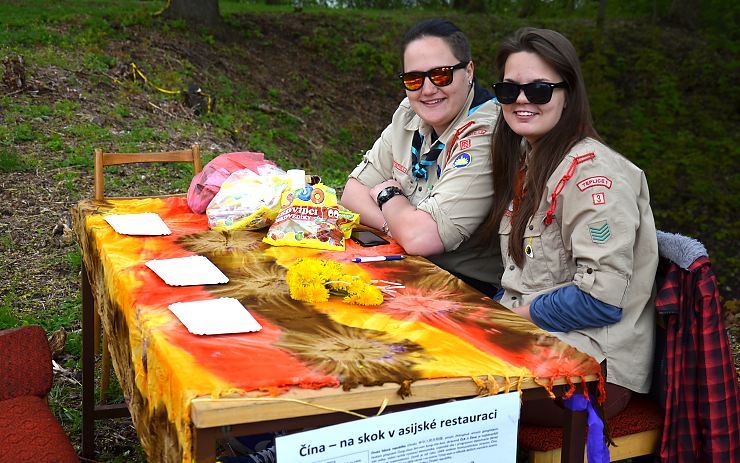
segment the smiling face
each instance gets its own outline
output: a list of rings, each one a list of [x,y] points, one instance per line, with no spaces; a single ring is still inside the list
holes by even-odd
[[[471,61],[464,69],[458,69],[454,71],[452,84],[440,88],[436,86],[426,77],[420,90],[405,92],[415,113],[434,128],[437,135],[441,135],[460,111],[465,103],[470,87],[470,82],[473,78],[473,65]],[[457,65],[460,60],[456,58],[451,49],[444,39],[437,37],[423,37],[408,43],[404,53],[404,72],[418,71],[425,72],[438,67]]]
[[[548,103],[539,105],[530,103],[522,90],[515,102],[511,104],[502,105],[502,110],[505,120],[514,132],[522,136],[532,145],[541,137],[550,131],[558,122],[565,106],[566,93],[564,89],[558,88],[553,90],[552,98]],[[504,81],[520,84],[527,84],[533,82],[542,82],[557,83],[563,80],[559,74],[537,54],[530,52],[518,52],[512,54],[507,58],[504,71]]]

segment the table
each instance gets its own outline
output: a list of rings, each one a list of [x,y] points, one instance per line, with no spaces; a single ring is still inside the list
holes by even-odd
[[[109,344],[112,362],[135,426],[151,462],[214,462],[216,441],[226,436],[319,426],[357,418],[350,411],[374,415],[385,401],[391,410],[517,389],[525,398],[574,392],[576,383],[603,381],[597,362],[510,312],[422,257],[410,257],[402,261],[350,264],[353,272],[367,272],[373,279],[397,282],[405,287],[376,307],[349,305],[337,298],[315,305],[292,300],[285,282],[286,268],[302,256],[348,262],[350,257],[403,253],[396,243],[374,248],[361,248],[348,240],[345,253],[297,247],[272,247],[262,242],[264,231],[223,232],[208,230],[206,216],[191,213],[183,197],[82,201],[71,211],[83,259],[83,457],[93,457],[93,421],[125,414],[119,406],[94,406],[93,313],[97,310]],[[214,336],[193,336],[168,309],[170,303],[229,296],[239,299],[263,326],[261,332]],[[230,278],[225,285],[170,287],[143,264],[148,260],[196,255],[205,255]],[[173,232],[170,236],[143,237],[119,235],[102,219],[106,214],[157,212]],[[573,412],[563,449],[563,461],[583,461],[585,414]]]

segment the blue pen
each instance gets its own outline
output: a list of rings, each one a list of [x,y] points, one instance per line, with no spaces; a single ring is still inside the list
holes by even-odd
[[[376,256],[360,257],[352,258],[351,261],[356,263],[373,262],[385,261],[400,260],[404,259],[407,256],[401,255],[391,255],[387,256]]]

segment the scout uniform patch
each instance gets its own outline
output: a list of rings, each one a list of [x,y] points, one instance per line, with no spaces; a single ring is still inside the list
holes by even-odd
[[[461,153],[454,159],[453,164],[455,168],[460,168],[465,167],[471,163],[471,158],[469,154],[467,153]]]
[[[593,222],[588,225],[591,238],[594,243],[598,244],[602,244],[608,241],[610,237],[610,229],[607,220],[600,220],[602,221]]]

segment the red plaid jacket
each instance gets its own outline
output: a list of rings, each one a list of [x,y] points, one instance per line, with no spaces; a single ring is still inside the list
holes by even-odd
[[[665,410],[660,455],[660,462],[699,463],[703,462],[740,463],[740,394],[728,339],[722,317],[717,283],[708,258],[704,256],[697,259],[686,269],[661,256],[658,272],[659,278],[656,309],[665,321],[666,337],[663,374],[665,401]]]

